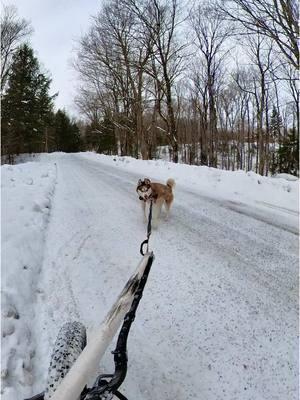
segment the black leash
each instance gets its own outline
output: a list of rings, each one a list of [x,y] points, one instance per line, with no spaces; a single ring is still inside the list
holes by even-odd
[[[151,198],[150,203],[149,214],[148,218],[147,233],[147,239],[142,242],[140,248],[140,252],[143,257],[145,254],[144,249],[143,249],[146,244],[147,246],[146,252],[148,253],[149,251],[149,241],[151,233],[152,225],[151,226],[152,220],[152,209],[153,201]]]

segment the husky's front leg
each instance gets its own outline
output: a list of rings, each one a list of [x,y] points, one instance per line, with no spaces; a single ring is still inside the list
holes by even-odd
[[[160,201],[155,201],[157,202],[153,203],[152,216],[152,225],[155,230],[158,226],[158,222],[161,211],[162,206],[162,202]]]

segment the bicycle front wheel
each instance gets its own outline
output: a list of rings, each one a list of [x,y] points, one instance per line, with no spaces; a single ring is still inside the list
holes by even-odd
[[[49,400],[59,385],[62,380],[67,374],[70,369],[86,345],[86,330],[83,324],[79,322],[69,322],[64,324],[60,330],[56,339],[52,353],[49,367],[46,387],[44,397],[45,400]]]

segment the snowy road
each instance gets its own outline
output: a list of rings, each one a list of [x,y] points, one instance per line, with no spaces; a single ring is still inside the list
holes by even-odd
[[[129,366],[127,378],[122,388],[125,395],[131,400],[195,400],[265,400],[298,399],[297,379],[298,359],[297,349],[298,239],[294,229],[283,224],[271,214],[264,214],[238,203],[211,198],[188,191],[179,185],[175,188],[175,201],[170,220],[152,233],[151,245],[156,257],[129,339]],[[50,352],[59,327],[67,320],[80,319],[90,332],[98,326],[140,259],[139,246],[146,233],[135,188],[139,174],[114,168],[78,155],[61,155],[55,160],[57,165],[57,179],[46,238],[46,246],[40,280],[34,328],[38,344],[35,359],[34,392],[42,391]],[[108,352],[103,361],[103,369],[108,372],[112,371],[112,357]]]

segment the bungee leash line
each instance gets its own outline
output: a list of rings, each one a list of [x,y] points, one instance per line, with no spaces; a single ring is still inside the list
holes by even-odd
[[[147,245],[146,252],[147,254],[149,251],[149,241],[152,230],[152,209],[153,201],[151,198],[150,202],[149,213],[148,217],[147,232],[147,239],[142,242],[140,248],[140,253],[143,257],[145,254],[143,249],[145,245]]]

